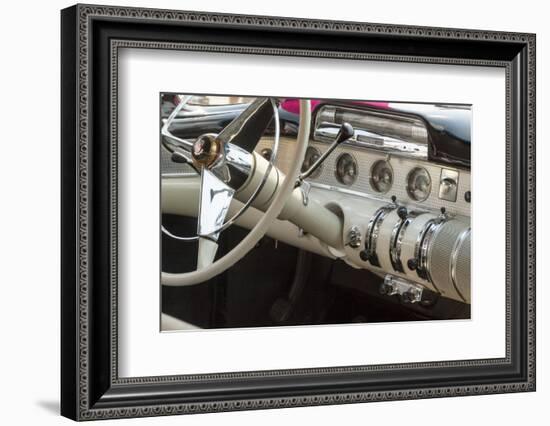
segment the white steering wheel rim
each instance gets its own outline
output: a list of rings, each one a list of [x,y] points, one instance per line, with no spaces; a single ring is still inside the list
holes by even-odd
[[[289,168],[289,173],[278,188],[272,202],[262,217],[242,241],[225,255],[205,268],[185,273],[171,273],[161,272],[161,285],[172,286],[188,286],[198,284],[208,280],[230,268],[249,252],[265,234],[272,223],[280,214],[294,189],[295,183],[301,168],[309,140],[311,116],[311,101],[300,99],[299,129],[296,146],[296,151]]]

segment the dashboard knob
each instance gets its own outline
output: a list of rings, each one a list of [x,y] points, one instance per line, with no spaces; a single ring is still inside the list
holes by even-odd
[[[397,215],[398,215],[400,219],[404,220],[407,218],[408,214],[407,208],[403,206],[400,206],[397,210]]]
[[[337,135],[334,143],[339,144],[353,137],[355,133],[354,129],[351,124],[347,123],[349,122],[346,122],[342,123],[341,127]]]
[[[415,258],[411,258],[407,260],[407,265],[410,270],[416,270],[418,267],[418,262]]]
[[[367,251],[366,250],[362,250],[359,254],[361,260],[366,262],[367,261],[369,260],[369,256]]]

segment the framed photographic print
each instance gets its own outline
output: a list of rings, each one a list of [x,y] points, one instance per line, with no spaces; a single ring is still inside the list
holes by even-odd
[[[62,289],[62,414],[76,420],[131,417],[527,391],[535,390],[535,36],[530,34],[83,5],[62,10]]]

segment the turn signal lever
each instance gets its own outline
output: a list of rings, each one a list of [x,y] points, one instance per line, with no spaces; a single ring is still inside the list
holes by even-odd
[[[315,171],[338,146],[349,139],[354,135],[354,130],[352,126],[348,123],[344,122],[341,127],[337,135],[335,140],[321,156],[317,160],[310,168],[298,176],[295,187],[300,187],[303,181],[313,174]]]

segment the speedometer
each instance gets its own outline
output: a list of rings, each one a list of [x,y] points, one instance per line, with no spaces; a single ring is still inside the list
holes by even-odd
[[[425,168],[419,167],[414,167],[409,173],[407,177],[407,191],[410,197],[411,198],[416,201],[423,201],[428,198],[431,191],[431,178],[428,172]]]

